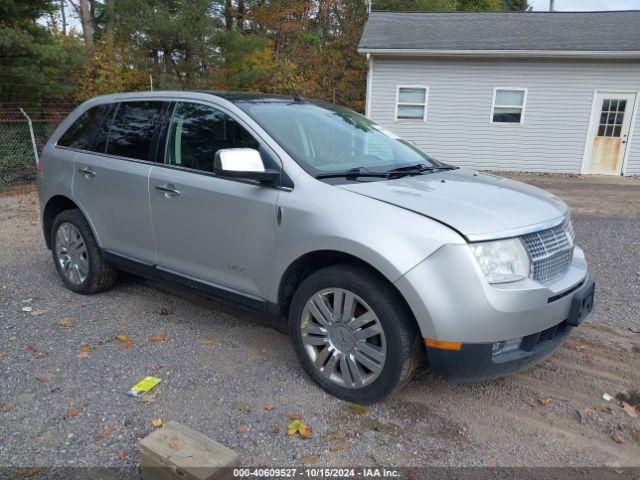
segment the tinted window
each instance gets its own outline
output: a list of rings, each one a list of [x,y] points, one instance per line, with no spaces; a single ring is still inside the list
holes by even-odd
[[[110,129],[107,144],[106,153],[141,160],[148,160],[155,129],[158,122],[163,104],[162,102],[122,102],[118,107]]]
[[[213,171],[214,154],[220,149],[233,148],[248,148],[259,149],[259,143],[239,124],[230,116],[212,107],[191,103],[178,103],[172,119],[168,145],[167,163],[175,165],[209,172]]]
[[[69,128],[60,138],[57,143],[58,145],[78,149],[89,150],[92,142],[93,135],[103,118],[110,108],[110,105],[100,105],[91,108],[82,114]]]

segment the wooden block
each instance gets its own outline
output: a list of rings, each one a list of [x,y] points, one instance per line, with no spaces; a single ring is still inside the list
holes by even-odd
[[[218,443],[202,434],[176,422],[170,421],[164,424],[163,428],[157,429],[139,442],[140,461],[144,480],[173,480],[177,478],[192,480],[216,480],[233,478],[232,468],[239,466],[239,458],[236,452]]]

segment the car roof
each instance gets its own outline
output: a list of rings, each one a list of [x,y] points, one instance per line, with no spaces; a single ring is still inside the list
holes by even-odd
[[[244,102],[275,103],[289,103],[294,102],[307,101],[303,96],[297,95],[283,95],[259,93],[239,92],[211,91],[204,90],[198,92],[212,95],[223,98],[233,103]]]

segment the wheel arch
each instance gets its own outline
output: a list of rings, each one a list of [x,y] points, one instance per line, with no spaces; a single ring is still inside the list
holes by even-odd
[[[65,210],[78,209],[86,219],[99,246],[100,244],[99,238],[92,223],[82,207],[77,203],[67,196],[63,195],[54,195],[47,201],[42,214],[42,220],[43,232],[47,248],[51,249],[52,242],[51,235],[51,228],[56,217]]]
[[[356,256],[339,250],[317,250],[303,254],[289,264],[281,278],[278,288],[277,305],[278,314],[287,317],[292,298],[295,292],[304,279],[320,269],[339,264],[346,263],[363,267],[384,281],[394,290],[405,305],[408,311],[413,317],[413,313],[407,301],[392,280],[383,274],[381,270]]]

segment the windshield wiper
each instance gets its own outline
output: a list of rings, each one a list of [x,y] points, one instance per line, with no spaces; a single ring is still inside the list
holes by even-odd
[[[408,175],[421,174],[427,172],[433,172],[437,171],[457,169],[458,167],[448,165],[440,166],[432,166],[422,163],[417,164],[401,167],[397,167],[387,171],[387,174],[392,175]]]
[[[355,179],[359,177],[369,177],[388,178],[388,172],[381,172],[379,173],[365,170],[361,167],[358,167],[342,172],[324,173],[316,175],[315,178],[318,179],[335,178],[344,177],[348,179]]]
[[[362,167],[355,168],[342,172],[321,173],[315,176],[316,179],[336,178],[343,177],[350,179],[355,179],[359,177],[395,178],[401,177],[407,175],[418,175],[427,172],[431,172],[456,169],[459,167],[449,166],[438,166],[440,167],[430,166],[422,163],[403,167],[399,167],[383,172],[375,172],[367,170]]]

